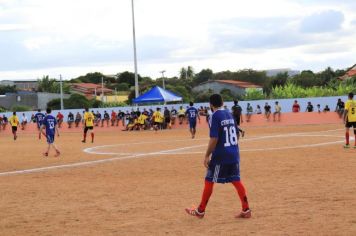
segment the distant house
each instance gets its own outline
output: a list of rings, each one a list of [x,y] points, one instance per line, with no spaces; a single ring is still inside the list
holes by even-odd
[[[348,70],[347,71],[344,76],[339,77],[340,80],[344,80],[354,77],[356,77],[356,64],[353,66]]]
[[[71,90],[76,93],[81,94],[85,96],[90,99],[93,98],[95,98],[97,96],[101,96],[103,91],[104,94],[102,95],[111,95],[113,94],[113,90],[103,87],[99,84],[89,83],[75,83],[71,85]]]
[[[193,88],[194,93],[195,92],[204,92],[210,90],[214,92],[215,93],[220,93],[222,90],[227,89],[231,91],[233,95],[237,96],[241,96],[245,95],[247,90],[250,89],[255,89],[263,91],[262,90],[262,86],[257,85],[247,82],[240,81],[234,80],[210,80],[200,84]]]
[[[13,80],[15,81],[9,80],[2,80],[1,82],[0,80],[0,85],[7,86],[15,86],[17,90],[24,91],[37,91],[38,87],[38,81],[36,80]]]

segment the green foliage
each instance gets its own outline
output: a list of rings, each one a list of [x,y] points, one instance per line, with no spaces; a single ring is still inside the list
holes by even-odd
[[[195,86],[199,84],[213,79],[213,71],[210,69],[204,69],[197,74],[196,75],[193,80],[193,85]]]
[[[235,97],[232,93],[231,90],[228,89],[224,89],[220,91],[220,95],[221,95],[224,101],[232,101],[236,98]]]
[[[91,83],[98,84],[102,83],[102,77],[105,84],[115,83],[116,81],[116,79],[115,78],[106,76],[99,72],[95,72],[93,73],[87,73],[86,75],[77,77],[77,78],[71,80],[70,82],[75,83]]]
[[[43,76],[43,78],[38,80],[38,92],[56,93],[60,93],[60,82],[53,78],[49,78],[48,74],[47,76]],[[64,81],[62,85],[63,93],[69,93],[70,89],[70,87],[69,83],[65,82]]]
[[[15,86],[5,86],[1,85],[0,88],[0,95],[3,95],[7,93],[15,93],[17,91]]]
[[[261,100],[266,98],[263,92],[263,91],[253,88],[247,90],[245,95],[244,100]]]
[[[0,113],[8,111],[4,108],[2,107],[0,107],[0,108]]]
[[[194,102],[208,102],[210,97],[213,93],[213,91],[212,90],[208,90],[208,91],[202,93],[198,93],[194,94]]]
[[[47,104],[47,108],[49,108],[53,110],[60,110],[61,108],[61,103],[59,97],[58,99],[54,99],[48,102]]]
[[[130,89],[130,85],[127,83],[119,83],[121,84],[117,84],[116,87],[117,91],[128,91]]]
[[[16,112],[31,111],[32,109],[33,108],[23,105],[14,105],[13,107],[12,105],[11,111]]]
[[[123,83],[129,84],[131,86],[135,86],[135,74],[131,72],[126,71],[124,72],[123,72],[117,75],[118,79],[117,77],[117,82],[118,84]],[[138,81],[141,82],[142,80],[142,78],[139,74],[138,76]]]
[[[128,105],[127,103],[123,102],[110,102],[106,103],[100,103],[102,104],[98,107],[104,108],[117,107],[123,107]]]
[[[64,107],[67,109],[73,109],[84,108],[88,107],[88,108],[92,106],[92,105],[88,99],[84,96],[79,94],[72,94],[68,99],[64,99]]]

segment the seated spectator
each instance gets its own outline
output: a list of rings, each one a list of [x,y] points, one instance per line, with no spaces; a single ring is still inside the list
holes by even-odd
[[[74,123],[74,114],[71,112],[70,111],[67,117],[68,128],[71,128],[73,123]]]
[[[306,111],[309,112],[313,112],[314,108],[313,110],[313,106],[310,101],[309,103],[308,101],[308,104],[306,108]]]
[[[323,112],[330,112],[330,109],[327,104],[323,110]]]
[[[82,119],[82,117],[78,111],[75,118],[75,127],[78,127]]]
[[[298,100],[295,100],[293,105],[292,108],[292,112],[299,112],[300,110],[300,106],[297,101]]]
[[[318,113],[321,113],[321,109],[320,104],[317,104],[317,107]]]
[[[277,100],[275,103],[275,112],[273,114],[273,121],[276,121],[276,116],[278,116],[278,121],[280,121],[281,113],[281,107],[278,102]]]
[[[337,112],[339,116],[339,118],[342,118],[345,110],[345,103],[339,98],[337,102],[337,103],[336,107],[335,112]]]
[[[113,110],[112,109],[111,116],[111,126],[115,126],[113,125],[117,124],[117,113]]]
[[[61,126],[63,122],[64,117],[62,113],[60,112],[59,111],[56,117],[58,126],[58,128],[61,128]]]

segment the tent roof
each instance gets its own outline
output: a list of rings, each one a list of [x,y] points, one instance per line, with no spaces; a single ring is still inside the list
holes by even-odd
[[[133,103],[152,103],[165,102],[182,101],[182,97],[180,97],[169,91],[162,88],[158,86],[155,86],[150,90],[140,96],[135,99],[133,99]]]

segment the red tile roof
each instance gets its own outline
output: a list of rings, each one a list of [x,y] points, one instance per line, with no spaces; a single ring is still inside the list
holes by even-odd
[[[229,84],[239,87],[244,88],[261,88],[263,87],[252,83],[242,81],[232,80],[215,80],[210,82],[218,82],[222,83]]]
[[[343,80],[351,77],[356,76],[356,64],[348,70],[343,76],[339,77],[339,79]]]

